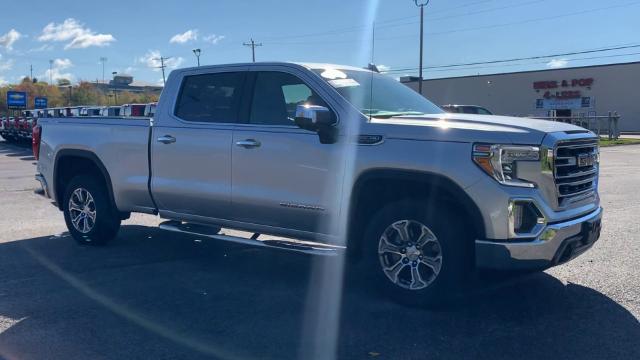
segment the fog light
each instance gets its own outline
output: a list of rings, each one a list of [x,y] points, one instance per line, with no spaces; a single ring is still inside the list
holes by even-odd
[[[537,236],[546,223],[546,219],[532,200],[512,200],[509,205],[510,234],[512,238],[533,237]]]

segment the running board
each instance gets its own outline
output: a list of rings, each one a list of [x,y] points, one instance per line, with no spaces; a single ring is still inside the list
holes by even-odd
[[[258,240],[256,234],[250,238],[220,234],[220,227],[202,225],[190,223],[183,223],[176,221],[167,221],[160,224],[159,228],[164,230],[205,237],[247,245],[295,252],[313,255],[330,256],[336,256],[342,252],[345,248],[312,242],[299,242],[291,240],[278,239]]]

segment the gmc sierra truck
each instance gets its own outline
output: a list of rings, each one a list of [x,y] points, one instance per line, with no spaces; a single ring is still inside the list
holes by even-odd
[[[390,77],[366,69],[326,64],[259,63],[199,67],[172,71],[153,118],[42,118],[34,132],[33,148],[38,160],[36,177],[45,193],[62,210],[70,235],[81,244],[102,244],[115,237],[122,221],[133,212],[156,214],[166,220],[160,228],[246,244],[320,255],[343,254],[363,276],[363,280],[399,300],[430,304],[449,297],[475,268],[514,270],[541,270],[571,260],[591,247],[599,239],[602,213],[598,192],[599,150],[597,137],[587,130],[569,124],[522,118],[446,113],[425,98]],[[255,233],[246,238],[219,233],[221,227]],[[260,233],[284,238],[280,240],[258,240]]]

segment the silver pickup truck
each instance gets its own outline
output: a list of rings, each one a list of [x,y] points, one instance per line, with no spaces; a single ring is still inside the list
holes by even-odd
[[[602,211],[598,193],[599,148],[596,135],[573,125],[531,119],[444,113],[440,108],[390,77],[360,68],[325,64],[255,63],[180,69],[171,73],[153,118],[42,118],[35,132],[34,148],[38,161],[36,178],[63,213],[71,236],[82,244],[102,244],[115,237],[121,222],[133,212],[156,214],[167,220],[161,228],[254,245],[315,254],[343,254],[363,272],[363,281],[402,301],[436,303],[451,294],[475,268],[518,270],[541,270],[573,259],[593,245],[600,235]],[[243,238],[218,233],[220,227],[249,231],[255,236]],[[302,240],[258,240],[259,234]]]

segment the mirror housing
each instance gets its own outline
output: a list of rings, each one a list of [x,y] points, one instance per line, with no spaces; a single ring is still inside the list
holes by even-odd
[[[324,106],[303,104],[305,105],[298,105],[296,109],[295,119],[294,120],[296,125],[301,128],[307,130],[317,132],[321,143],[325,144],[334,143],[336,140],[337,130],[335,127],[337,120],[332,112]]]
[[[303,129],[313,131],[318,131],[319,128],[325,126],[331,126],[335,125],[335,121],[330,110],[323,106],[304,104],[306,105],[298,105],[296,109],[295,118],[295,122],[297,126]]]

